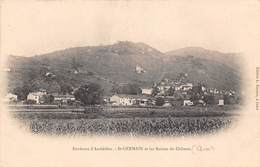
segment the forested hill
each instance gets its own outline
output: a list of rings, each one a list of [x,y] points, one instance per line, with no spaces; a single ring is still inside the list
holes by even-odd
[[[11,70],[8,74],[8,84],[9,90],[25,85],[29,85],[32,89],[43,88],[51,92],[56,92],[67,87],[77,87],[85,83],[90,82],[99,83],[105,91],[105,94],[109,94],[112,87],[127,83],[134,83],[140,86],[151,86],[165,77],[174,79],[180,73],[187,73],[189,81],[195,83],[200,82],[204,83],[208,86],[223,89],[238,89],[240,84],[239,64],[237,60],[239,56],[231,53],[229,54],[212,51],[200,48],[185,48],[165,53],[163,53],[156,49],[144,43],[137,43],[126,41],[122,41],[111,45],[79,47],[71,48],[31,57],[9,56],[8,65]]]

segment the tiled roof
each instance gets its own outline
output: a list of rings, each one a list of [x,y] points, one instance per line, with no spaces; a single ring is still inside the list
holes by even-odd
[[[129,98],[142,99],[148,99],[153,97],[142,96],[140,95],[136,95],[122,94],[116,94],[112,96],[117,96],[123,98]]]

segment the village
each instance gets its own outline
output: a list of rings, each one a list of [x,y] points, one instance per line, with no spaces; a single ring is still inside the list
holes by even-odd
[[[204,84],[198,83],[196,84],[188,82],[183,79],[188,74],[183,74],[183,76],[175,80],[172,80],[165,78],[156,84],[152,86],[142,87],[137,87],[138,92],[121,92],[115,91],[109,96],[103,96],[101,92],[100,97],[102,99],[97,102],[91,104],[106,106],[114,106],[129,107],[133,106],[140,107],[148,107],[159,106],[164,107],[187,106],[199,106],[218,105],[218,106],[239,104],[241,102],[240,97],[236,91],[232,90],[219,90],[215,88],[207,88]],[[17,94],[9,93],[5,96],[4,101],[11,104],[49,105],[66,106],[76,106],[89,105],[82,103],[82,98],[86,98],[85,96],[81,98],[76,95],[76,93],[80,88],[76,88],[69,93],[63,94],[58,92],[50,93],[43,89],[37,91],[29,92],[25,100],[19,100]]]

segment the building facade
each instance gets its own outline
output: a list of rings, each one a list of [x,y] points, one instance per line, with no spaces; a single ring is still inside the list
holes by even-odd
[[[75,95],[67,95],[53,94],[54,99],[54,103],[58,103],[67,104],[71,102],[74,102],[76,100],[74,96]]]
[[[8,103],[11,102],[16,102],[17,100],[17,95],[10,93],[6,94],[6,95],[3,100],[3,101]]]
[[[28,100],[35,101],[36,104],[39,104],[44,103],[44,97],[43,99],[44,95],[48,94],[45,92],[47,91],[39,91],[37,92],[32,92],[28,94],[27,99]]]

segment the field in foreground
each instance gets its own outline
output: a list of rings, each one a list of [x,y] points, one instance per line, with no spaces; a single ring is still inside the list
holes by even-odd
[[[72,110],[64,112],[61,111],[57,112],[43,111],[39,112],[31,111],[13,111],[13,116],[21,121],[21,127],[26,129],[34,133],[56,135],[72,135],[76,134],[91,135],[127,135],[140,136],[138,135],[147,136],[175,136],[194,135],[198,135],[216,132],[230,127],[237,118],[237,112],[233,108],[207,107],[185,107],[187,108],[171,109],[165,109],[129,108],[131,109],[123,108],[108,108],[104,110],[95,112],[76,112]]]

